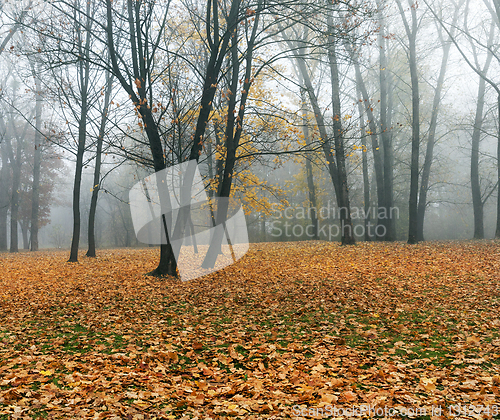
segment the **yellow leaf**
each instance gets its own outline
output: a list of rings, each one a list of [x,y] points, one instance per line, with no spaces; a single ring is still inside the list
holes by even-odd
[[[53,375],[54,371],[52,370],[43,370],[39,372],[41,373],[40,374],[44,376],[49,376]]]
[[[428,391],[433,391],[436,389],[436,385],[435,384],[437,380],[437,378],[430,378],[432,379],[426,378],[421,378],[420,383],[421,387]]]

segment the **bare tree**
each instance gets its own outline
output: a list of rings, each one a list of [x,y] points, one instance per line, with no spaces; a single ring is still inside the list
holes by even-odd
[[[408,0],[411,16],[411,22],[408,22],[400,0],[396,0],[404,24],[405,30],[408,40],[408,59],[411,79],[412,99],[412,129],[411,152],[411,172],[410,185],[409,208],[409,220],[408,243],[413,244],[417,243],[418,239],[418,192],[419,170],[419,155],[420,133],[420,105],[418,72],[417,63],[416,42],[418,26],[418,22],[416,10],[418,6],[416,2]]]
[[[7,250],[8,245],[7,240],[7,219],[10,203],[9,187],[11,182],[11,174],[9,166],[8,155],[6,143],[4,140],[6,133],[4,128],[0,133],[0,155],[1,159],[0,178],[0,251]]]
[[[454,10],[451,33],[446,40],[443,37],[441,26],[437,23],[437,29],[438,35],[443,51],[440,69],[435,88],[431,117],[427,139],[427,143],[425,157],[422,172],[418,204],[418,224],[417,241],[424,241],[424,228],[425,212],[428,204],[427,200],[427,196],[429,189],[429,183],[436,139],[436,131],[438,123],[438,118],[442,96],[443,89],[451,45],[451,41],[454,35],[454,26],[458,20],[460,9],[465,0],[462,0],[454,6]]]
[[[382,219],[378,222],[382,222],[385,227],[385,233],[384,240],[391,241],[395,240],[395,221],[390,217],[393,204],[394,163],[391,124],[392,109],[390,107],[390,97],[388,79],[388,63],[386,55],[387,47],[387,43],[386,26],[382,2],[378,1],[377,4],[378,9],[379,31],[378,35],[379,57],[380,108],[380,138],[382,146],[383,156],[383,199],[381,207],[385,209],[385,214],[389,216]]]
[[[307,62],[309,39],[309,26],[296,24],[289,33],[283,30],[281,32],[282,36],[288,47],[295,62],[314,113],[321,140],[321,144],[329,172],[334,188],[339,209],[342,234],[342,244],[349,245],[355,242],[351,217],[348,182],[346,166],[344,130],[342,126],[342,116],[340,96],[339,63],[337,49],[347,36],[346,32],[354,30],[357,25],[349,26],[344,25],[345,30],[339,33],[337,29],[338,25],[334,25],[334,17],[344,21],[345,15],[356,14],[357,10],[351,10],[349,3],[341,6],[326,6],[321,10],[327,15],[324,24],[324,33],[318,38],[323,40],[321,47],[328,60],[330,75],[330,81],[332,112],[332,135],[328,133],[324,115],[314,88]]]
[[[110,108],[111,97],[113,86],[113,79],[112,74],[108,71],[106,74],[106,81],[103,106],[101,114],[101,119],[98,133],[95,159],[94,176],[93,180],[91,201],[89,213],[88,232],[88,250],[86,255],[89,257],[96,257],[95,219],[96,215],[98,197],[101,183],[101,170],[103,146],[104,139],[106,132],[106,125]]]
[[[38,237],[39,223],[40,186],[41,157],[42,137],[41,128],[42,130],[42,110],[43,102],[41,80],[35,69],[35,64],[32,67],[32,72],[35,79],[35,122],[34,151],[33,179],[32,196],[31,226],[30,249],[32,251],[38,251],[39,245]]]
[[[20,195],[21,173],[22,165],[24,158],[23,154],[25,145],[25,139],[29,126],[29,122],[25,122],[21,133],[20,133],[15,120],[11,116],[10,121],[10,130],[5,130],[10,132],[10,136],[7,136],[5,140],[12,170],[12,178],[11,213],[10,244],[10,252],[18,252],[19,248],[18,243],[18,232]],[[10,139],[15,139],[16,143],[16,149],[15,153]]]
[[[474,217],[475,222],[474,237],[484,237],[483,216],[483,209],[484,203],[491,193],[487,193],[484,200],[482,196],[479,183],[479,171],[478,164],[480,131],[480,127],[482,123],[482,108],[481,101],[483,101],[485,83],[488,83],[495,91],[497,95],[497,116],[498,120],[497,127],[497,164],[498,178],[500,181],[500,86],[491,78],[487,76],[487,71],[493,56],[500,63],[500,57],[497,53],[497,48],[494,48],[493,42],[494,30],[500,28],[500,4],[497,0],[493,0],[493,8],[488,0],[484,0],[485,5],[490,12],[492,20],[487,42],[485,44],[475,37],[467,30],[467,16],[469,5],[469,0],[466,4],[465,17],[465,27],[462,32],[469,40],[472,46],[474,57],[471,59],[458,42],[457,37],[452,34],[453,28],[449,29],[443,18],[439,17],[433,8],[429,7],[433,15],[446,32],[464,60],[467,64],[480,78],[480,84],[478,94],[478,106],[476,110],[475,127],[473,134],[473,141],[471,157],[471,184],[473,197]],[[497,182],[497,216],[495,238],[500,238],[500,182]],[[482,68],[478,61],[476,53],[475,45],[479,46],[487,51],[487,56],[485,64]]]
[[[18,3],[8,18],[9,13],[5,10],[8,6],[6,8],[4,2],[1,3],[0,8],[0,14],[1,30],[4,32],[0,35],[2,36],[0,43],[0,55],[3,52],[18,30],[22,25],[25,18],[32,5],[32,0],[28,0],[30,1],[20,9]],[[6,20],[10,20],[10,22],[6,22]]]

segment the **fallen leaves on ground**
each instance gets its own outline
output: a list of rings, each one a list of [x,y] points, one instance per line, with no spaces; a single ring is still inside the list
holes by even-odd
[[[219,272],[188,282],[143,276],[155,266],[159,252],[155,249],[102,250],[96,260],[81,256],[79,263],[66,263],[66,252],[0,254],[0,418],[91,418],[95,419],[291,418],[312,408],[345,407],[367,404],[373,407],[448,407],[455,404],[485,406],[500,404],[500,244],[495,242],[425,243],[414,246],[398,243],[363,243],[348,248],[325,242],[255,244],[241,261]]]

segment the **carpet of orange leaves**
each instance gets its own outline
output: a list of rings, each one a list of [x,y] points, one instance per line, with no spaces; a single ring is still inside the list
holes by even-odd
[[[411,407],[430,411],[432,407],[442,407],[444,419],[458,403],[467,411],[474,405],[479,407],[476,418],[490,418],[500,406],[500,243],[499,242],[425,243],[414,246],[398,243],[363,243],[349,248],[326,242],[277,243],[252,245],[249,253],[239,262],[219,272],[188,282],[143,276],[156,265],[157,249],[115,250],[99,251],[97,260],[80,257],[80,263],[66,263],[67,252],[0,254],[0,418],[149,419],[292,418],[328,415],[328,409],[362,406],[393,408],[395,414]]]

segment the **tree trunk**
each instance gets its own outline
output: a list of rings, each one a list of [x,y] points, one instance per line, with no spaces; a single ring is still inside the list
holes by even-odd
[[[498,137],[497,142],[497,171],[498,175],[497,184],[497,213],[496,228],[495,237],[496,239],[500,238],[500,92],[497,97],[497,113],[498,118],[497,123],[498,130],[497,137]]]
[[[261,232],[260,237],[260,241],[258,242],[267,242],[266,220],[266,215],[263,211],[260,215],[260,230]]]
[[[310,213],[311,214],[312,234],[312,239],[317,240],[319,239],[318,232],[317,202],[316,195],[316,191],[314,183],[313,170],[311,161],[307,157],[305,163],[306,169],[307,183],[308,187],[308,191],[309,207],[313,209]]]
[[[214,23],[213,36],[209,36],[210,56],[206,72],[200,106],[195,133],[193,146],[191,149],[189,159],[198,161],[202,149],[203,139],[212,108],[212,102],[215,95],[217,83],[223,62],[226,55],[233,31],[227,31],[220,39],[219,29],[219,25]],[[227,24],[229,28],[235,28],[237,24],[240,2],[239,0],[232,0],[231,7],[228,17]],[[212,14],[214,20],[218,19],[219,12],[218,7],[218,2],[214,0]],[[207,21],[207,35],[211,32],[210,21]],[[209,0],[207,8],[211,7]]]
[[[370,220],[369,216],[370,206],[370,189],[368,169],[367,152],[366,133],[363,108],[359,99],[357,102],[360,121],[361,138],[362,148],[362,163],[363,185],[364,209],[364,241],[370,241],[373,239],[370,237],[369,226]],[[361,96],[358,88],[358,97]]]
[[[78,144],[74,183],[73,190],[73,231],[70,255],[68,262],[77,262],[81,230],[80,197],[84,153],[86,144],[86,130],[89,106],[88,102],[90,69],[90,61],[81,59],[77,64],[77,76],[79,79],[79,86],[81,98],[78,137]],[[78,32],[78,43],[79,53],[81,57],[88,57],[90,46],[91,35],[87,33],[84,47],[80,33],[84,28],[87,32],[91,30],[91,25],[88,21],[85,27],[78,22],[76,29]],[[87,4],[87,17],[90,13],[90,0]]]
[[[107,43],[114,74],[122,86],[129,95],[141,118],[147,135],[159,186],[161,185],[160,172],[167,167],[163,153],[162,141],[158,129],[158,125],[153,116],[148,100],[152,101],[151,71],[148,67],[152,61],[152,57],[147,55],[156,45],[150,46],[143,37],[142,27],[144,14],[148,14],[141,9],[143,2],[127,1],[128,38],[132,69],[124,72],[120,69],[121,57],[114,45],[113,10],[112,0],[106,0],[107,20]],[[215,37],[210,37],[211,54],[204,83],[201,105],[194,137],[193,145],[189,158],[197,161],[202,150],[203,137],[210,114],[212,102],[215,93],[221,66],[233,31],[226,31],[222,39],[218,36],[219,26],[214,24]],[[171,275],[177,277],[177,266],[175,258],[176,253],[172,248],[169,237],[181,238],[186,222],[179,212],[172,236],[167,230],[168,224],[164,213],[162,217],[167,243],[160,246],[160,261],[157,268],[148,274],[156,276]],[[234,27],[236,22],[239,9],[239,1],[234,1],[229,12],[228,27]],[[160,195],[162,208],[169,208],[169,193]],[[192,185],[194,171],[184,177],[181,195],[185,184]],[[213,1],[213,15],[215,20],[219,18],[218,1]],[[130,70],[137,88],[137,94],[127,74]],[[211,31],[210,20],[210,13],[208,13],[207,29]],[[211,0],[206,7],[211,8]],[[184,197],[180,201],[185,202]]]
[[[305,161],[306,177],[308,189],[309,206],[316,210],[311,211],[312,237],[315,240],[319,239],[318,230],[317,204],[316,191],[314,183],[313,170],[312,164],[310,158],[306,156]],[[306,147],[310,147],[311,143],[308,116],[307,117],[308,112],[306,104],[307,99],[306,96],[307,89],[302,85],[304,85],[302,77],[298,74],[301,86],[301,100],[302,104],[301,108],[302,120],[302,130],[304,137]],[[309,154],[312,158],[313,153]]]
[[[86,136],[87,103],[86,93],[82,97],[81,111],[79,125],[78,147],[73,190],[73,201],[72,205],[73,211],[73,231],[70,255],[68,262],[78,262],[78,255],[80,236],[81,225],[80,208],[80,201],[81,183],[83,167],[83,158],[85,150]]]
[[[94,172],[94,176],[90,209],[89,213],[88,232],[88,243],[89,247],[86,256],[89,257],[96,257],[95,225],[95,217],[97,206],[98,196],[100,188],[100,175],[102,155],[103,139],[104,139],[107,117],[109,110],[112,86],[113,79],[108,71],[107,73],[106,88],[100,127],[97,142],[96,158]]]
[[[481,191],[479,173],[479,152],[483,119],[483,112],[485,100],[484,96],[485,92],[486,83],[484,79],[480,78],[479,82],[478,95],[472,140],[471,161],[471,189],[473,205],[474,219],[474,239],[484,239],[484,209]],[[491,55],[489,55],[486,63],[488,66],[491,61]],[[487,72],[487,67],[485,64],[485,68],[483,71]]]
[[[478,95],[471,146],[471,190],[473,202],[474,222],[474,239],[484,239],[484,202],[482,198],[479,173],[479,152],[483,120],[483,114],[485,102],[486,82],[485,77],[480,77],[478,91]],[[481,74],[486,76],[493,57],[492,51],[489,51]],[[493,33],[493,24],[490,36],[489,45],[491,45]]]
[[[380,27],[378,36],[379,50],[379,62],[380,68],[379,72],[380,90],[380,132],[383,154],[383,179],[384,184],[383,195],[383,202],[382,206],[385,210],[385,218],[380,221],[385,228],[385,234],[383,239],[386,241],[395,241],[395,222],[391,217],[391,209],[393,206],[393,156],[392,135],[389,130],[390,128],[388,112],[393,112],[388,106],[388,89],[387,74],[388,72],[386,54],[385,19],[379,4],[379,15]]]
[[[20,221],[21,231],[22,231],[23,247],[24,250],[29,250],[29,223]]]
[[[384,169],[383,158],[378,139],[377,133],[378,129],[372,106],[368,94],[361,72],[358,60],[354,55],[352,49],[349,49],[350,55],[354,62],[357,87],[361,93],[362,100],[365,105],[363,107],[367,114],[369,131],[372,144],[372,150],[374,161],[375,182],[377,195],[377,206],[380,208],[384,207],[385,194]],[[359,101],[357,106],[361,107]]]
[[[319,239],[318,232],[317,202],[314,181],[312,163],[307,157],[305,163],[306,168],[306,172],[308,189],[309,207],[313,209],[310,214],[311,214],[312,234],[312,239],[317,240]],[[307,133],[309,131],[307,128]]]
[[[18,244],[18,206],[19,202],[18,197],[14,198],[14,196],[19,196],[15,192],[13,195],[13,199],[11,203],[11,211],[10,230],[11,234],[10,241],[10,253],[16,253],[19,251]]]
[[[420,128],[419,111],[419,88],[416,49],[416,38],[418,26],[416,11],[416,5],[409,0],[410,12],[412,17],[411,30],[402,7],[400,0],[396,1],[402,18],[409,43],[409,63],[412,93],[412,129],[411,152],[411,168],[410,183],[409,206],[409,219],[408,244],[415,244],[418,242],[417,237],[418,224],[417,223],[418,207],[419,155]]]
[[[166,164],[163,155],[163,150],[161,140],[157,128],[157,126],[150,109],[147,105],[146,101],[140,108],[140,114],[142,115],[145,127],[153,157],[154,163],[154,168],[157,174],[166,168]],[[161,277],[166,275],[178,277],[177,268],[177,264],[174,251],[170,242],[166,219],[165,214],[162,214],[163,224],[167,243],[160,245],[160,260],[158,266],[147,274],[156,277]],[[160,199],[168,202],[162,202],[162,208],[172,208],[170,201],[169,193],[160,195]],[[157,185],[161,185],[161,181],[157,179]]]
[[[224,142],[224,132],[219,122],[214,120],[214,133],[216,141],[216,150],[218,150],[218,159],[216,152],[215,170],[214,179],[217,181],[215,185],[218,187],[211,191],[210,198],[214,197],[217,193],[219,189],[222,182],[223,176],[225,157],[225,153],[222,153],[222,149],[225,147]],[[214,226],[216,222],[214,213],[211,209],[211,214]]]
[[[10,188],[11,176],[8,163],[8,154],[6,148],[5,142],[0,142],[1,151],[2,167],[0,171],[0,251],[6,251],[8,247],[7,228],[7,217],[10,204],[9,189]]]
[[[344,135],[341,120],[342,122],[340,95],[340,85],[336,52],[336,45],[332,35],[329,35],[329,40],[328,55],[330,67],[332,98],[333,124],[333,132],[335,147],[335,156],[337,163],[339,186],[339,190],[337,193],[337,200],[339,209],[342,234],[342,245],[350,245],[355,243],[351,214],[348,183],[346,165],[344,143]],[[329,34],[334,32],[332,19],[328,17]]]
[[[9,149],[12,169],[12,185],[10,229],[10,252],[15,253],[19,251],[18,228],[19,200],[19,195],[21,171],[21,158],[22,148],[20,139],[17,137],[17,155],[14,157],[10,138],[5,140]]]
[[[322,143],[322,146],[329,172],[336,194],[339,189],[338,174],[337,167],[330,145],[329,137],[326,130],[324,118],[312,85],[305,63],[302,58],[297,58],[299,66],[309,98],[315,117]]]
[[[417,243],[417,232],[418,224],[417,217],[418,195],[419,161],[419,143],[420,137],[419,130],[420,126],[419,115],[419,93],[418,78],[416,60],[416,44],[415,39],[413,36],[410,42],[410,66],[412,93],[412,117],[411,170],[409,206],[409,220],[408,243],[413,244]]]
[[[446,43],[442,41],[443,47],[443,54],[441,66],[434,95],[432,111],[424,163],[422,170],[422,174],[419,198],[418,204],[417,217],[418,228],[417,235],[417,241],[424,241],[424,227],[425,213],[427,206],[427,195],[429,188],[429,183],[432,161],[433,163],[433,151],[435,143],[435,136],[442,91],[445,77],[451,44],[451,39],[455,30],[453,29],[458,17],[459,7],[456,7],[453,19],[451,33]]]
[[[97,205],[98,197],[98,192],[100,188],[100,171],[101,151],[99,147],[100,143],[102,148],[102,145],[100,138],[98,141],[98,150],[96,154],[96,166],[94,170],[94,180],[92,192],[90,208],[89,212],[88,231],[88,248],[86,256],[95,258],[96,256],[95,224],[95,217]],[[99,165],[99,169],[97,168]]]
[[[19,240],[18,236],[19,222],[19,206],[20,198],[21,176],[23,157],[23,143],[30,123],[25,123],[23,132],[19,134],[14,120],[11,118],[11,135],[5,138],[6,148],[8,151],[12,169],[12,185],[11,208],[11,237],[10,252],[14,253],[19,251]],[[16,154],[14,155],[11,139],[16,138]],[[28,119],[32,119],[31,115]]]
[[[258,29],[260,12],[262,5],[262,0],[260,0],[258,4],[252,31],[250,38],[248,40],[245,61],[245,73],[242,85],[242,91],[239,110],[236,112],[236,93],[238,88],[240,67],[239,60],[238,42],[237,33],[232,39],[231,52],[232,72],[230,93],[228,106],[226,128],[225,132],[226,148],[226,157],[225,161],[222,181],[219,183],[218,196],[228,200],[221,200],[218,204],[216,219],[217,225],[225,224],[227,216],[230,195],[236,159],[236,153],[240,142],[246,109],[246,104],[253,80],[252,79],[252,72],[253,50]],[[209,248],[202,264],[202,268],[213,268],[216,262],[217,256],[221,251],[221,246],[225,229],[217,229],[210,243]]]
[[[40,187],[41,154],[42,143],[41,126],[43,99],[41,93],[41,81],[39,76],[35,74],[36,97],[35,114],[34,164],[33,169],[32,201],[31,226],[31,236],[30,241],[31,251],[38,251],[39,247],[38,237],[39,215]]]
[[[486,5],[495,19],[491,19],[489,39],[487,45],[487,55],[485,64],[482,70],[477,67],[478,57],[474,47],[473,52],[475,64],[470,61],[466,53],[464,53],[457,42],[439,19],[440,23],[454,43],[463,58],[472,70],[479,75],[480,81],[478,95],[478,100],[472,140],[471,163],[471,186],[473,199],[474,219],[474,238],[484,238],[483,210],[484,204],[494,188],[483,201],[480,189],[479,174],[479,146],[482,122],[482,114],[484,103],[485,82],[488,82],[495,90],[498,96],[500,97],[500,89],[497,84],[487,77],[487,71],[492,59],[493,51],[493,45],[495,30],[495,26],[499,24],[498,18],[500,15],[500,0],[494,0],[495,9],[496,13],[492,11],[488,3]],[[498,199],[500,202],[500,138],[499,140],[497,155],[499,167],[498,171],[499,177],[497,181],[498,187]],[[500,203],[497,203],[497,224],[496,235],[500,233]],[[500,123],[500,98],[498,104],[499,120]],[[436,14],[433,12],[434,16],[437,18]],[[499,127],[499,137],[500,135],[500,125]]]

